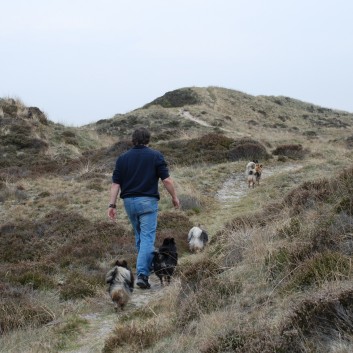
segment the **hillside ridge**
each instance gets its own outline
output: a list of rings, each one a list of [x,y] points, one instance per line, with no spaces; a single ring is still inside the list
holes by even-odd
[[[64,352],[79,346],[91,349],[96,342],[103,353],[136,352],[192,352],[213,353],[227,351],[252,353],[278,352],[347,353],[352,351],[353,304],[352,300],[353,168],[352,163],[353,131],[352,114],[324,108],[284,97],[251,96],[241,92],[215,87],[193,87],[169,92],[136,110],[78,128],[52,123],[39,108],[25,106],[20,100],[5,98],[0,103],[0,352],[47,353]],[[117,157],[132,147],[130,134],[137,126],[146,126],[153,132],[150,147],[163,152],[169,167],[182,207],[174,211],[168,193],[161,187],[156,242],[157,248],[165,237],[174,236],[180,258],[172,285],[159,293],[164,294],[137,307],[133,297],[126,314],[111,316],[112,304],[106,291],[105,275],[116,259],[125,259],[135,272],[136,255],[132,230],[121,201],[117,202],[118,217],[115,223],[107,219],[107,204],[113,168]],[[200,225],[209,233],[209,241],[204,253],[191,254],[186,235],[193,225]],[[259,185],[249,189],[245,176],[245,167],[250,160],[259,160],[264,168]],[[104,324],[102,331],[96,331],[100,321]],[[91,342],[94,334],[103,335]]]

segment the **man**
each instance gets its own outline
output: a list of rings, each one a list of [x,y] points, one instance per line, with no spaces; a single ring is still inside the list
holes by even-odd
[[[115,219],[116,215],[116,200],[119,193],[123,200],[125,209],[134,230],[136,247],[138,252],[136,265],[137,275],[137,280],[136,285],[143,289],[151,288],[148,280],[152,263],[157,224],[158,204],[160,197],[158,190],[158,182],[160,178],[164,186],[171,196],[174,207],[178,208],[180,203],[175,190],[173,181],[169,175],[169,170],[162,154],[158,151],[149,148],[150,134],[148,130],[144,128],[138,128],[132,135],[133,148],[123,154],[117,159],[115,168],[113,173],[108,214],[109,218]]]

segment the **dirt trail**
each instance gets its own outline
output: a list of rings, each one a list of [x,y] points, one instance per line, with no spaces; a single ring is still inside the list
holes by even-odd
[[[245,172],[245,168],[243,173],[234,173],[224,182],[222,186],[216,194],[216,198],[218,199],[221,204],[223,208],[231,207],[237,201],[246,196],[249,189],[246,181]],[[291,165],[283,166],[267,167],[263,170],[260,183],[263,180],[277,173],[286,173],[289,171],[293,171],[301,169],[303,166],[295,164],[289,164]]]
[[[89,323],[88,328],[86,328],[80,338],[74,344],[76,348],[61,351],[67,353],[101,353],[104,346],[104,342],[108,337],[110,333],[114,330],[115,324],[119,322],[120,316],[133,311],[147,304],[152,298],[155,299],[163,295],[163,289],[160,284],[159,280],[155,275],[151,275],[149,281],[151,285],[151,290],[142,290],[135,286],[135,288],[130,301],[124,310],[117,313],[114,311],[114,307],[108,294],[106,296],[107,306],[111,308],[111,312],[109,315],[105,312],[83,315],[82,318],[86,319]]]
[[[192,115],[189,111],[181,109],[180,111],[179,109],[179,114],[183,117],[187,119],[197,123],[203,126],[214,128],[215,127],[201,119],[198,118]],[[224,131],[231,132],[230,130],[220,127],[219,129]]]
[[[127,313],[132,312],[138,308],[147,304],[152,298],[156,300],[159,296],[163,296],[163,290],[158,279],[155,275],[151,275],[150,280],[151,286],[151,290],[142,290],[135,287],[131,300],[124,311],[119,313],[114,313],[113,305],[107,293],[106,295],[107,306],[111,306],[111,313],[107,315],[107,312],[93,313],[83,316],[90,324],[76,343],[75,342],[76,349],[65,350],[64,353],[101,353],[105,341],[109,335],[113,330],[121,315]],[[248,190],[248,186],[245,180],[245,171],[240,173],[234,173],[224,182],[222,186],[216,194],[216,198],[220,203],[222,210],[232,206],[239,200],[247,195]],[[292,164],[287,166],[269,167],[264,169],[261,180],[265,179],[277,173],[284,173],[289,171],[293,171],[301,169],[301,165]]]

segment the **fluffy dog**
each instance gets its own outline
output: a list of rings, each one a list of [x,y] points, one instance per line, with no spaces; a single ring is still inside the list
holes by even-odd
[[[262,164],[259,164],[257,160],[253,160],[255,161],[252,161],[247,164],[245,172],[246,178],[248,185],[249,188],[252,187],[254,188],[256,183],[259,185],[262,172]]]
[[[107,273],[106,278],[106,282],[109,286],[108,290],[112,300],[115,305],[115,310],[118,310],[119,306],[122,311],[125,306],[130,299],[134,286],[134,277],[125,260],[121,261],[121,263],[118,259],[115,263],[113,268]]]
[[[249,189],[251,187],[254,187],[256,181],[255,170],[256,165],[255,161],[252,161],[248,163],[246,167],[245,174]]]
[[[208,234],[199,227],[195,226],[190,229],[190,230],[188,234],[188,238],[189,248],[191,252],[195,252],[197,253],[203,250],[208,241]]]
[[[154,256],[152,264],[153,265],[153,269],[155,273],[160,280],[162,287],[164,284],[163,280],[166,280],[169,285],[174,271],[177,264],[178,258],[177,250],[174,238],[165,238],[162,244],[157,251],[154,252]]]

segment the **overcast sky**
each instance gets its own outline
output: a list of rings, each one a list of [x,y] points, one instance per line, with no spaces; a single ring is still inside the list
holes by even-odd
[[[0,97],[20,98],[28,106],[36,106],[45,112],[50,120],[67,125],[79,126],[136,109],[169,91],[184,87],[197,87],[218,86],[236,90],[253,95],[283,95],[326,107],[353,112],[353,0],[343,0],[132,0],[0,0]]]

